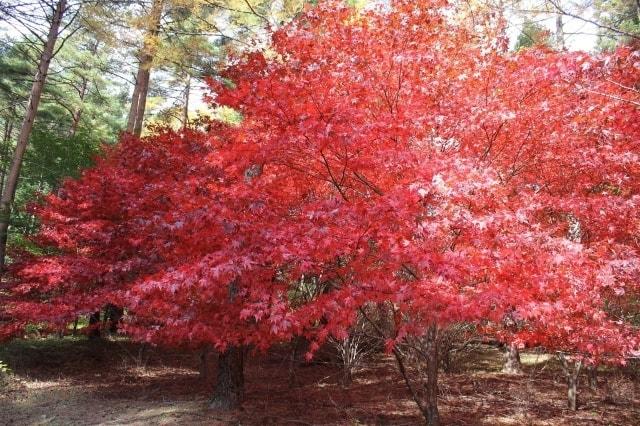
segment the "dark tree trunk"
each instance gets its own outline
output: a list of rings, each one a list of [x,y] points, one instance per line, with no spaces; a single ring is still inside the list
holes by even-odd
[[[54,55],[54,48],[59,35],[60,26],[67,6],[67,0],[59,0],[56,5],[54,13],[51,19],[48,35],[40,57],[38,67],[31,90],[23,122],[20,131],[5,185],[0,201],[0,268],[4,267],[7,240],[12,206],[23,160],[38,108],[51,61]]]
[[[519,353],[517,346],[513,342],[506,345],[504,356],[505,362],[502,369],[502,372],[508,374],[522,374],[522,368]]]
[[[425,392],[425,405],[426,411],[422,411],[428,426],[438,426],[440,423],[439,414],[437,405],[438,383],[437,385],[438,365],[438,348],[437,329],[436,325],[432,325],[429,329],[427,336],[427,346],[426,350],[427,362],[427,380]]]
[[[124,314],[124,309],[115,305],[109,303],[105,307],[105,316],[104,321],[107,326],[110,333],[117,333],[119,323]]]
[[[88,337],[91,339],[97,339],[101,337],[100,320],[100,311],[97,311],[89,315],[89,332]]]
[[[209,375],[209,354],[210,350],[208,345],[205,345],[201,350],[199,354],[199,372],[200,376],[203,381],[208,381]]]
[[[229,346],[225,352],[219,354],[217,372],[216,384],[210,406],[212,408],[224,410],[231,410],[239,407],[244,398],[244,348],[241,346]],[[238,282],[235,280],[228,284],[228,303],[234,303],[238,292]]]
[[[299,354],[303,351],[305,344],[304,338],[300,336],[293,337],[292,346],[289,358],[288,375],[288,385],[290,389],[297,385],[297,371],[299,359]]]
[[[238,408],[243,401],[244,397],[244,351],[242,347],[233,346],[228,348],[225,352],[219,354],[216,385],[210,407],[215,409],[226,410],[230,410]]]
[[[595,365],[587,367],[586,372],[587,374],[588,384],[591,389],[596,389],[597,387],[597,365]]]

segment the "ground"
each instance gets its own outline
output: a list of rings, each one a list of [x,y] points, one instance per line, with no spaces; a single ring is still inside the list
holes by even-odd
[[[148,424],[227,425],[409,425],[421,423],[421,418],[390,358],[380,354],[355,375],[354,382],[347,390],[337,383],[338,367],[326,362],[302,363],[291,370],[287,347],[278,348],[266,354],[254,354],[247,362],[247,398],[241,410],[225,413],[207,409],[212,380],[203,378],[199,371],[198,357],[193,351],[162,349],[133,343],[120,339],[90,341],[83,338],[49,338],[14,342],[0,347],[0,370],[4,362],[11,371],[0,380],[0,425],[144,425]],[[439,402],[443,424],[456,425],[640,425],[640,383],[637,370],[608,370],[600,373],[598,387],[593,391],[582,380],[579,392],[579,410],[573,413],[565,408],[565,384],[557,364],[549,356],[524,353],[525,374],[517,376],[500,374],[501,355],[495,348],[482,345],[456,362],[456,373],[441,373]],[[215,375],[215,360],[211,361],[209,377]]]

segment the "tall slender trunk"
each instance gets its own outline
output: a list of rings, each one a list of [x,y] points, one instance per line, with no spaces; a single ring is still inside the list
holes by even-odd
[[[66,8],[67,0],[59,0],[51,20],[48,35],[42,52],[27,106],[6,182],[0,201],[0,267],[4,266],[6,250],[6,246],[11,213],[11,206],[13,202],[22,164],[24,155],[31,132],[47,75],[50,63],[53,57],[54,47],[58,38],[61,21]]]
[[[84,107],[84,100],[88,91],[88,79],[83,74],[81,77],[81,83],[80,87],[78,91],[79,98],[79,102],[78,106],[73,113],[72,118],[72,124],[69,133],[69,137],[74,137],[77,132]],[[90,48],[89,52],[96,57],[98,51],[99,41],[96,41]]]
[[[559,13],[556,16],[555,24],[556,30],[556,40],[557,48],[561,50],[565,50],[565,40],[562,15],[563,14]]]
[[[5,127],[3,136],[2,147],[2,156],[0,162],[0,195],[4,187],[7,170],[7,163],[12,133],[13,133],[13,121],[8,119],[5,122]]]
[[[74,137],[77,132],[84,107],[84,100],[86,96],[88,87],[88,79],[85,77],[81,77],[81,84],[79,92],[79,104],[73,113],[72,118],[72,123],[69,132],[69,137]]]
[[[135,126],[136,119],[140,94],[140,84],[142,77],[143,69],[141,63],[136,76],[131,102],[130,109],[128,114],[127,125],[126,129],[128,133],[132,133]]]
[[[185,99],[183,111],[183,128],[186,129],[188,128],[188,118],[189,105],[191,86],[191,76],[192,75],[188,74],[185,86]]]
[[[140,52],[140,61],[135,83],[132,99],[127,122],[127,132],[139,137],[141,135],[149,84],[151,68],[155,53],[157,36],[160,30],[160,23],[164,4],[164,0],[154,0],[151,9],[149,18],[150,24],[147,31],[143,45]]]
[[[137,107],[136,115],[136,119],[133,130],[133,134],[137,137],[141,136],[146,106],[146,101],[148,93],[149,84],[150,78],[150,69],[145,69],[141,76],[141,79],[139,97]],[[150,67],[150,61],[149,64]]]
[[[502,370],[503,373],[510,374],[522,374],[522,368],[518,349],[515,343],[510,343],[506,345],[504,357],[505,361]]]

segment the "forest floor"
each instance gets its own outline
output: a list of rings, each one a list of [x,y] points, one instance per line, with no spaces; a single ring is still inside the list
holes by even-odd
[[[297,366],[291,377],[286,347],[247,360],[246,401],[241,410],[225,413],[207,409],[212,380],[204,380],[200,374],[198,357],[192,352],[160,349],[116,339],[95,342],[79,338],[49,339],[17,341],[0,347],[0,358],[12,371],[0,380],[0,425],[167,425],[174,424],[197,425],[409,425],[421,423],[421,417],[409,396],[391,358],[381,355],[370,361],[365,369],[355,374],[353,383],[347,390],[338,384],[339,371],[336,366],[317,362]],[[582,383],[579,393],[579,410],[573,413],[565,408],[566,385],[557,364],[549,356],[523,353],[524,374],[516,376],[500,374],[501,354],[494,348],[483,346],[457,360],[455,373],[441,373],[439,405],[444,425],[640,425],[640,384],[637,376],[617,371],[605,371],[600,374],[598,388],[592,390]],[[211,365],[210,376],[215,374],[215,365]]]

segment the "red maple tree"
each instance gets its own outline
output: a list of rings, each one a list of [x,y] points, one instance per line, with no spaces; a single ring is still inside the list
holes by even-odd
[[[211,80],[211,103],[235,108],[244,117],[240,127],[211,124],[210,131],[160,131],[142,140],[126,138],[77,181],[69,181],[38,210],[44,227],[38,239],[58,252],[19,265],[11,302],[4,311],[13,332],[26,322],[43,321],[61,327],[77,315],[91,312],[110,302],[126,307],[128,315],[122,330],[135,338],[162,344],[213,345],[230,355],[218,380],[231,384],[231,405],[242,398],[241,379],[231,377],[242,361],[242,347],[263,348],[301,334],[310,341],[309,357],[328,337],[345,338],[358,317],[369,321],[395,358],[428,424],[437,424],[437,336],[440,329],[457,322],[476,323],[479,331],[526,345],[542,345],[593,362],[620,362],[639,345],[637,331],[612,312],[613,304],[623,310],[638,292],[638,214],[640,118],[636,85],[640,56],[629,48],[602,57],[534,48],[517,53],[506,52],[503,39],[481,37],[455,22],[446,1],[397,1],[387,8],[358,13],[335,2],[324,2],[274,34],[271,52],[249,54],[217,80]],[[402,344],[427,348],[419,353],[427,368],[425,396],[420,396],[405,373]],[[506,316],[518,323],[507,335],[502,325]]]

